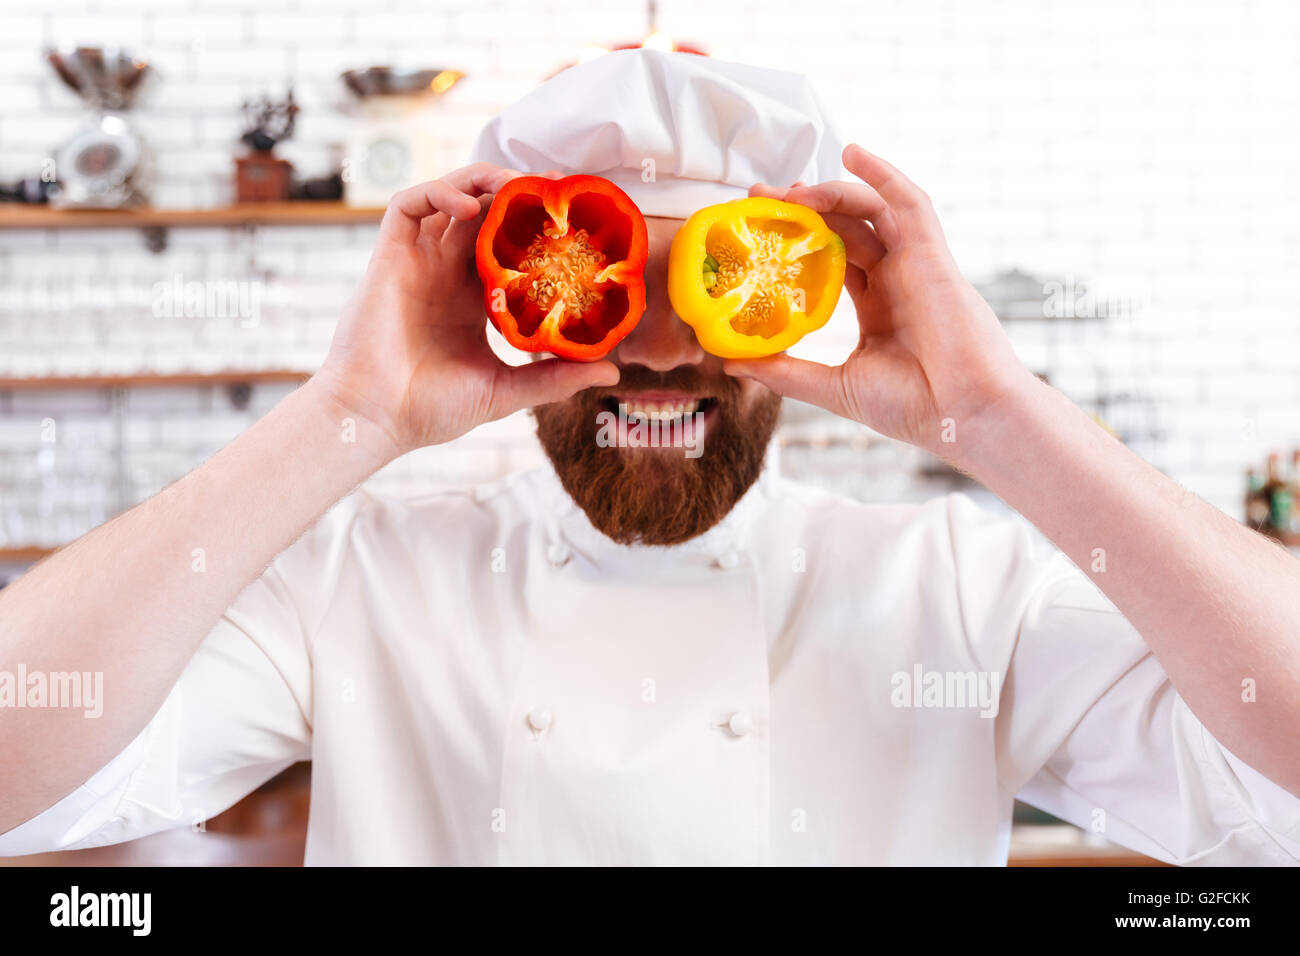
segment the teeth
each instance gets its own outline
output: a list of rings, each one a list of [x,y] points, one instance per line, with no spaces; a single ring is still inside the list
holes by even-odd
[[[662,422],[671,421],[696,412],[701,404],[697,399],[684,402],[662,402],[626,400],[621,403],[625,408],[629,421],[657,421]]]

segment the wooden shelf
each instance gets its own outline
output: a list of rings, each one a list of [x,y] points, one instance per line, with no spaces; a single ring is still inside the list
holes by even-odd
[[[1095,844],[1081,839],[1078,831],[1066,825],[1048,824],[1044,825],[1018,824],[1013,827],[1009,851],[1008,867],[1101,867],[1105,866],[1140,867],[1160,867],[1169,865],[1134,851],[1112,844]]]
[[[1160,861],[1121,847],[1089,847],[1085,846],[1025,847],[1017,846],[1013,840],[1007,866],[1015,867],[1164,867],[1169,865]]]
[[[155,228],[254,225],[309,225],[366,224],[379,222],[385,210],[380,207],[352,207],[341,202],[325,201],[293,201],[272,203],[249,203],[205,209],[165,209],[146,207],[120,210],[56,209],[45,205],[0,203],[0,229],[103,228]]]
[[[1067,868],[1090,867],[1165,867],[1169,865],[1139,854],[1122,851],[1111,853],[1081,853],[1075,854],[1068,851],[1060,851],[1039,856],[1011,856],[1008,861],[1008,867],[1063,867]]]
[[[308,372],[292,370],[252,370],[211,373],[141,374],[114,376],[90,376],[15,378],[0,377],[0,390],[10,389],[27,390],[99,388],[124,388],[281,383],[301,383],[311,376]]]
[[[53,553],[55,549],[42,547],[28,546],[30,547],[0,548],[0,563],[30,563],[38,561]]]

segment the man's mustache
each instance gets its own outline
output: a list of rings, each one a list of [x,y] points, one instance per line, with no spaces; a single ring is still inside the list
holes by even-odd
[[[741,387],[739,380],[721,373],[709,375],[692,366],[681,366],[665,371],[658,371],[639,364],[619,365],[620,377],[618,384],[611,387],[601,386],[588,389],[582,393],[584,397],[592,401],[639,391],[682,391],[693,395],[710,397],[723,401],[738,396]]]

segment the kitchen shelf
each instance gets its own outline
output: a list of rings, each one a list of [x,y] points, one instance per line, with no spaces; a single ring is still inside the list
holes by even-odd
[[[285,202],[247,203],[222,207],[191,209],[169,209],[146,207],[119,210],[57,209],[45,205],[0,203],[0,229],[115,228],[137,228],[162,229],[175,227],[366,224],[380,222],[384,212],[383,207],[355,207],[332,201],[289,201]]]
[[[42,547],[30,546],[26,547],[0,548],[0,563],[34,563],[53,553],[55,549]]]
[[[1097,848],[1056,848],[1044,851],[1019,849],[1012,847],[1007,866],[1014,867],[1164,867],[1168,864],[1129,850],[1117,847]]]
[[[301,383],[310,377],[310,373],[296,370],[251,370],[213,373],[141,374],[126,375],[63,376],[12,378],[0,377],[0,390],[13,389],[17,390],[113,388],[118,389],[149,387],[284,383]]]
[[[1076,828],[1063,824],[1022,824],[1013,825],[1010,843],[1008,865],[1015,867],[1085,867],[1118,866],[1161,867],[1169,865],[1137,852],[1111,843],[1100,844],[1089,841]]]

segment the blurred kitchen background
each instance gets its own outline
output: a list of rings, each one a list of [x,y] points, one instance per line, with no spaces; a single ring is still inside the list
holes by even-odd
[[[601,3],[419,0],[0,0],[0,419],[0,581],[184,474],[247,427],[316,367],[371,248],[384,198],[397,188],[460,166],[479,127],[496,111],[563,67],[624,44],[677,48],[809,74],[838,118],[840,131],[894,162],[932,194],[960,265],[995,307],[1024,360],[1162,470],[1227,512],[1285,538],[1294,535],[1292,448],[1300,444],[1299,184],[1296,169],[1300,96],[1300,14],[1285,0],[1090,0],[808,0],[802,3],[605,0]],[[784,472],[868,500],[915,500],[956,488],[981,494],[928,456],[806,407],[788,406],[781,434]],[[398,461],[372,481],[391,491],[481,481],[542,461],[525,414]],[[853,345],[857,330],[844,310],[796,353],[835,362]],[[1097,851],[1098,842],[1074,836],[1058,856]]]

